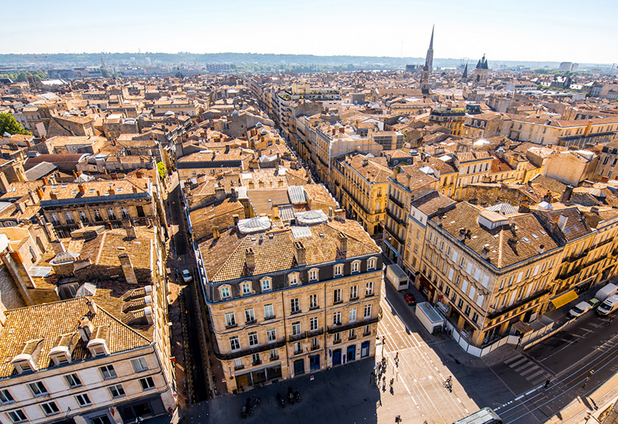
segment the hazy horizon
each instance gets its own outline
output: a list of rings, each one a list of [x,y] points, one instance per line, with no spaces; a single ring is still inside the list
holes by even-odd
[[[119,52],[139,52],[213,54],[228,52],[254,52],[258,54],[287,54],[325,56],[359,56],[401,58],[425,57],[432,27],[435,23],[434,54],[436,58],[467,59],[474,63],[485,53],[490,60],[538,62],[569,62],[610,65],[618,60],[608,56],[607,42],[618,38],[618,28],[613,18],[618,10],[618,2],[607,0],[592,0],[583,7],[580,2],[565,0],[558,4],[548,1],[488,2],[484,0],[443,0],[439,6],[418,0],[385,0],[379,4],[366,0],[314,0],[301,3],[285,2],[281,0],[210,2],[187,1],[178,7],[160,0],[123,2],[112,0],[104,4],[71,0],[60,3],[38,0],[32,0],[28,5],[28,14],[19,19],[5,21],[0,31],[0,36],[7,41],[0,46],[0,54],[49,54]]]

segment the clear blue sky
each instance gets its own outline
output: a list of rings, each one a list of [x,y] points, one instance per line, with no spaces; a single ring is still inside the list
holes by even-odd
[[[173,52],[184,51],[199,53],[234,52],[425,57],[432,24],[436,25],[434,48],[436,58],[469,58],[474,62],[485,52],[489,60],[571,61],[582,63],[618,63],[618,24],[618,0],[563,1],[533,0],[318,0],[312,1],[284,0],[210,0],[177,2],[155,0],[65,1],[31,0],[12,3],[13,13],[4,19],[0,28],[0,53],[135,52]]]

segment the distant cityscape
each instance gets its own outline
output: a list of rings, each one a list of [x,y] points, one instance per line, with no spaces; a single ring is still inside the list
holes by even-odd
[[[238,54],[134,53],[0,55],[0,423],[125,424],[200,423],[450,423],[459,424],[618,423],[618,323],[612,323],[618,307],[618,83],[616,64],[496,61],[488,55],[467,59],[438,59],[432,29],[425,58]]]

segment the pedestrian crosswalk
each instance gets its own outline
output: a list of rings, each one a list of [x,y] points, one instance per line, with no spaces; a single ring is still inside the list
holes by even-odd
[[[529,359],[527,357],[520,354],[506,360],[504,363],[510,367],[514,371],[534,385],[539,384],[547,379],[550,375],[549,373]]]

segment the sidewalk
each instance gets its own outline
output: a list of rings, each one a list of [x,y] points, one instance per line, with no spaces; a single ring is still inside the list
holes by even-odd
[[[579,396],[571,402],[558,413],[548,419],[545,424],[565,423],[580,424],[588,423],[593,424],[603,412],[612,406],[618,399],[618,374],[616,374],[608,380],[602,385],[597,388],[588,396]],[[586,421],[586,417],[589,413],[594,418]]]

